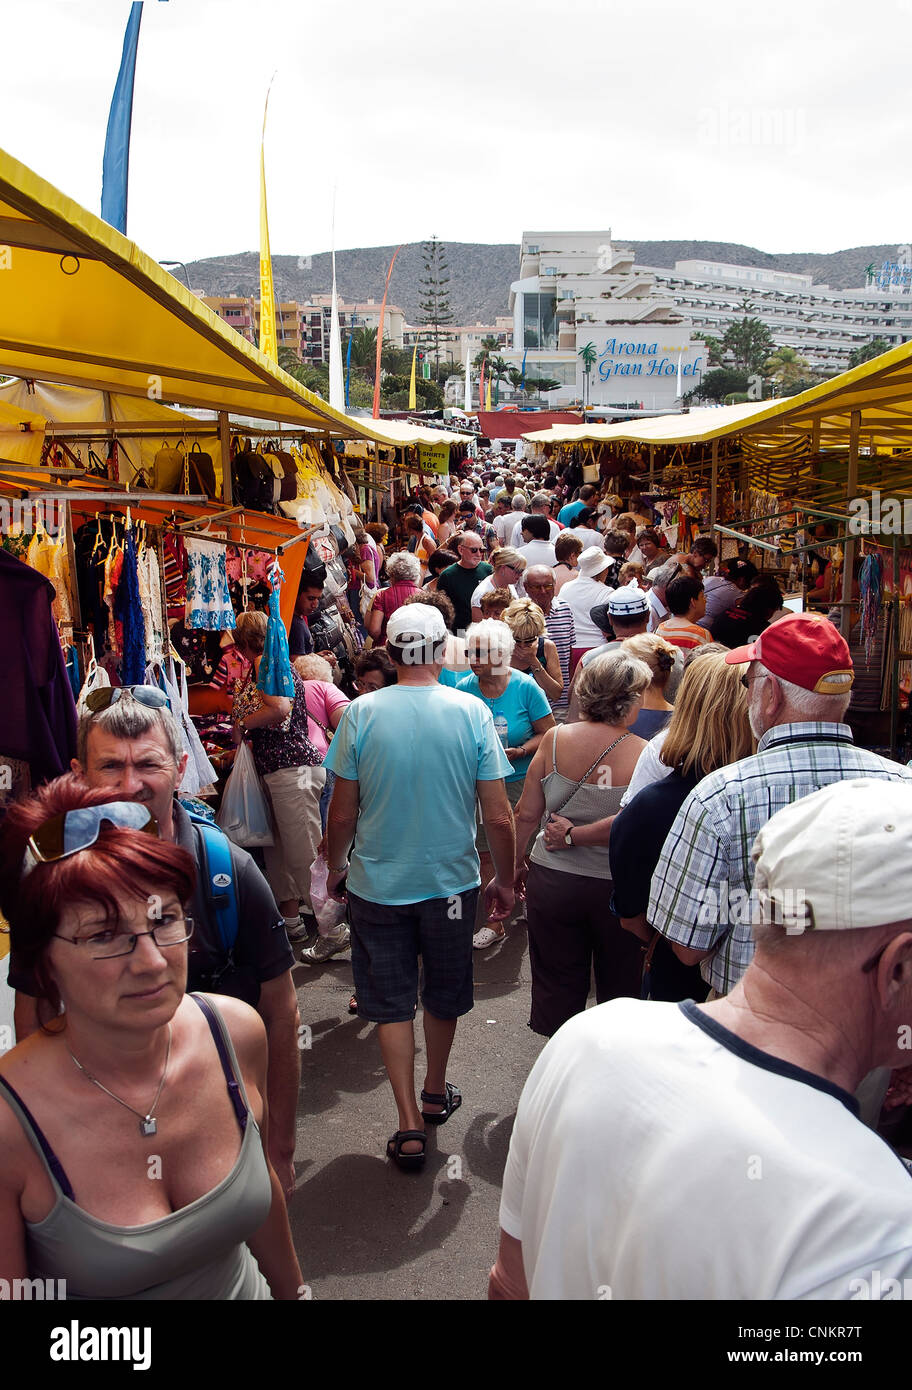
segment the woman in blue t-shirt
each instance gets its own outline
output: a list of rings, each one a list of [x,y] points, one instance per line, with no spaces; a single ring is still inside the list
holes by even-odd
[[[477,697],[488,705],[514,772],[505,780],[511,806],[518,804],[527,770],[544,734],[555,725],[548,700],[533,678],[510,667],[515,643],[508,625],[494,619],[470,625],[466,633],[467,656],[473,672],[458,681],[457,688]],[[482,902],[484,889],[493,876],[493,866],[483,823],[479,816],[476,843],[481,862]],[[486,921],[474,935],[473,944],[481,950],[506,936],[504,923]]]

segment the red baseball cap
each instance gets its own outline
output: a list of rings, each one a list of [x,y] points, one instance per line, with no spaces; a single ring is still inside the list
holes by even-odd
[[[853,663],[848,645],[836,627],[826,618],[810,613],[788,615],[774,622],[753,642],[726,653],[725,661],[732,665],[758,660],[773,674],[815,693],[830,694],[843,694],[848,692],[854,680]]]

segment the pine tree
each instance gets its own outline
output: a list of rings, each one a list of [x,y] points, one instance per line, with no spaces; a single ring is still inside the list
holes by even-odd
[[[448,264],[442,243],[434,235],[429,242],[423,244],[424,275],[420,278],[421,292],[424,297],[419,300],[419,308],[422,315],[421,324],[429,330],[427,335],[435,364],[435,379],[439,379],[439,369],[441,346],[452,339],[445,327],[453,322],[453,314],[450,307]]]

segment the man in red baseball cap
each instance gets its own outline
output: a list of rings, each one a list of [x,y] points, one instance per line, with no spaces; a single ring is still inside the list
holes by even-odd
[[[687,964],[700,963],[702,974],[717,996],[728,994],[753,957],[752,843],[769,818],[785,806],[838,780],[862,777],[896,780],[912,778],[910,769],[854,745],[851,730],[842,720],[850,700],[854,671],[849,649],[836,627],[824,618],[802,613],[777,620],[753,642],[724,655],[728,663],[744,663],[743,683],[748,691],[750,724],[758,742],[757,753],[704,777],[685,800],[666,839],[652,882],[647,921],[669,939],[677,956]]]

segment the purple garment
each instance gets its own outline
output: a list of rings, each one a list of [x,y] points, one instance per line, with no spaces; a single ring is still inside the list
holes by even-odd
[[[123,545],[123,563],[121,576],[114,599],[114,616],[122,622],[123,636],[123,651],[120,674],[122,685],[138,685],[144,682],[146,664],[144,616],[139,592],[136,547],[132,529],[125,533]]]
[[[0,550],[0,648],[3,654],[2,696],[3,731],[0,735],[0,752],[29,763],[33,786],[67,772],[70,760],[76,756],[76,709],[51,608],[55,590],[49,581],[21,561]]]

